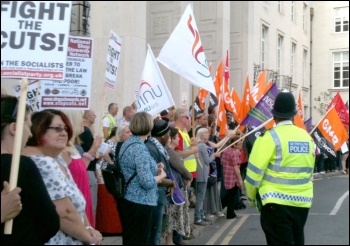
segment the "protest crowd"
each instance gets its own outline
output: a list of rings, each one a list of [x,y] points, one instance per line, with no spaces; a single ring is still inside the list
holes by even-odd
[[[236,211],[246,208],[248,201],[245,193],[244,182],[247,169],[247,162],[256,137],[244,137],[250,127],[240,130],[231,113],[226,113],[227,127],[226,134],[218,138],[215,111],[195,113],[194,125],[192,126],[192,111],[187,109],[172,107],[162,111],[154,120],[149,113],[137,112],[133,106],[126,106],[131,121],[126,120],[124,114],[117,125],[117,118],[109,123],[109,134],[105,141],[108,145],[106,152],[95,157],[103,138],[94,136],[95,110],[61,110],[47,109],[26,115],[26,132],[23,136],[23,149],[20,161],[19,188],[9,192],[6,181],[2,190],[2,223],[10,218],[14,218],[15,224],[12,236],[2,234],[2,242],[14,243],[22,241],[48,244],[101,243],[103,233],[122,233],[124,244],[160,244],[162,239],[167,244],[187,245],[186,240],[195,238],[192,232],[194,226],[207,226],[215,215],[229,219],[240,218]],[[15,104],[19,101],[15,97],[2,94],[2,164],[2,182],[8,180],[12,150],[9,143],[13,143],[13,129],[16,119]],[[103,187],[102,169],[109,164],[113,164],[118,157],[127,181],[136,169],[136,178],[130,182],[124,198],[115,200],[111,194],[99,195],[97,187]],[[338,171],[348,175],[348,152],[340,149],[337,153],[337,158],[323,158],[328,155],[323,152],[317,153],[315,164],[314,173],[332,172]],[[20,233],[28,226],[26,222],[30,222],[31,236]],[[27,176],[21,172],[31,172],[29,185],[25,185]],[[195,213],[194,221],[190,221],[189,212],[194,207]],[[177,193],[181,200],[174,202],[171,194]],[[38,211],[38,215],[30,208],[48,206]],[[118,103],[110,103],[108,108],[118,107]],[[116,231],[114,223],[123,228]],[[110,118],[108,113],[103,121]],[[191,138],[188,133],[194,130]],[[32,194],[29,200],[26,194]],[[142,219],[148,223],[139,223]]]
[[[123,245],[187,245],[195,236],[193,232],[195,227],[204,227],[210,224],[214,217],[222,217],[228,220],[240,220],[239,210],[244,210],[248,206],[256,207],[265,221],[262,225],[268,243],[291,243],[270,235],[277,222],[266,204],[274,203],[275,210],[291,213],[299,222],[293,221],[293,232],[299,236],[292,240],[304,245],[304,226],[312,202],[313,176],[332,172],[349,173],[349,142],[348,135],[349,123],[348,110],[338,94],[334,97],[321,121],[312,127],[311,120],[304,119],[303,107],[290,91],[280,90],[272,80],[266,81],[266,69],[260,72],[251,94],[247,77],[242,101],[235,91],[228,88],[228,63],[220,62],[214,80],[208,77],[209,84],[203,83],[196,97],[191,99],[191,106],[176,105],[159,72],[152,51],[149,45],[147,53],[145,69],[137,98],[130,98],[130,104],[120,109],[117,94],[114,101],[102,102],[105,112],[100,123],[95,121],[100,109],[87,107],[86,91],[72,101],[64,102],[69,96],[59,97],[59,91],[48,87],[43,89],[40,111],[33,105],[22,104],[23,95],[17,97],[1,89],[1,243],[5,245],[20,244],[79,245],[102,245],[103,235],[122,234]],[[119,170],[125,180],[125,192],[121,195],[112,194],[110,187],[115,184],[106,179],[109,170]],[[70,71],[66,76],[78,80],[80,75],[74,76],[77,50],[67,55]],[[143,85],[159,80],[157,86],[163,96],[158,99]],[[17,185],[10,190],[11,179],[16,159],[18,163]],[[113,67],[113,60],[119,59],[119,52],[109,47],[110,59],[109,68]],[[107,69],[113,76],[106,78],[106,83],[113,87],[117,70]],[[72,38],[70,45],[81,43],[89,49],[92,41],[80,41]],[[64,19],[64,10],[69,4],[59,5],[62,13],[54,18]],[[200,64],[201,71],[209,72],[205,58],[201,56],[205,61]],[[165,53],[161,51],[157,61],[166,63]],[[11,233],[5,233],[7,225],[11,225]],[[281,237],[288,238],[287,232],[280,232]],[[194,209],[194,220],[190,216],[190,209]]]

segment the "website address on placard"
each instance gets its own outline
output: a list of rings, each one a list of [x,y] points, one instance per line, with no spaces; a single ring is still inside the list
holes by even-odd
[[[52,107],[52,108],[57,107],[71,107],[71,108],[75,107],[80,108],[84,108],[88,106],[88,98],[84,97],[85,98],[71,97],[42,97],[41,107],[45,108]]]
[[[27,78],[40,79],[48,79],[46,78],[55,79],[63,79],[63,72],[55,72],[39,71],[19,70],[1,70],[1,77],[7,77],[24,78],[29,77]]]

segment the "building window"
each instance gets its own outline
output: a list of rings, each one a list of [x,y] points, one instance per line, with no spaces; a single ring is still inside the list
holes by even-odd
[[[336,52],[338,53],[333,53],[333,57],[334,77],[334,88],[348,88],[349,86],[349,53],[347,52]]]
[[[261,40],[261,62],[260,60],[261,65],[261,69],[264,70],[266,66],[267,54],[267,37],[268,27],[267,27],[263,25],[262,27]]]
[[[307,84],[307,50],[304,49],[303,52],[303,86],[305,87]]]
[[[346,7],[342,8],[336,8],[334,11],[334,17],[335,31],[336,33],[341,32],[348,32],[349,22],[349,7]]]
[[[70,35],[75,36],[90,36],[90,5],[89,1],[73,1],[72,7],[71,20],[70,31]]]
[[[295,20],[295,1],[291,1],[291,21],[294,22]]]
[[[278,35],[277,46],[277,59],[276,64],[277,62],[277,74],[280,75],[282,74],[281,67],[282,69],[282,65],[283,49],[283,37],[282,35]],[[278,77],[278,81],[275,81],[279,84],[280,83],[279,76]]]
[[[303,7],[303,30],[307,30],[307,6],[304,2]]]
[[[291,52],[291,61],[290,66],[291,64],[291,69],[290,74],[291,72],[291,77],[294,81],[295,79],[294,77],[295,73],[295,69],[296,53],[296,44],[294,43],[292,43]]]
[[[282,10],[283,5],[282,7],[283,1],[278,1],[278,12],[281,13],[282,13],[283,9]]]

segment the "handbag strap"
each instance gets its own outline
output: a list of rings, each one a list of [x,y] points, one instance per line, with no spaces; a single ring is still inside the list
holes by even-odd
[[[135,172],[133,174],[126,183],[125,188],[127,188],[130,183],[135,177],[137,174],[135,169]],[[122,156],[129,147],[134,144],[138,144],[135,142],[133,143],[132,143],[126,147],[122,154],[121,154],[119,159],[121,160]],[[119,162],[118,160],[118,165],[121,165],[119,163]],[[117,167],[121,170],[120,166],[119,167]]]

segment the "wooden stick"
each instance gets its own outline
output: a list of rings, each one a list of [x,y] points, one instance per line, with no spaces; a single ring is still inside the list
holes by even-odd
[[[253,131],[249,132],[234,142],[232,143],[224,149],[218,152],[215,153],[220,153],[224,151],[241,140],[246,137],[250,135],[263,127],[267,124],[272,120],[274,119],[272,118],[270,118],[270,119],[260,125],[252,130]]]
[[[103,114],[105,105],[106,91],[106,84],[104,88],[103,100],[101,106],[101,116],[102,116],[99,122],[98,128],[97,135],[95,133],[95,137],[99,135],[101,131],[102,128],[102,137],[103,135],[103,128],[102,123],[104,114],[103,116]],[[95,156],[97,158],[99,158],[99,149],[98,149]],[[103,140],[105,140],[104,138],[103,136]]]
[[[19,99],[18,104],[16,119],[16,131],[15,136],[14,147],[12,155],[11,169],[10,173],[9,186],[11,192],[17,186],[19,167],[19,163],[22,143],[23,129],[25,118],[26,100],[27,96],[28,82],[28,78],[22,78],[21,91]],[[12,234],[13,219],[12,219],[5,222],[4,229],[4,234]]]
[[[195,131],[194,126],[195,116],[194,109],[195,111],[194,106],[194,99],[195,101],[194,96],[194,85],[192,85],[192,100],[191,98],[192,106],[192,120],[191,118],[192,122],[192,137],[195,137]]]
[[[35,101],[34,102],[33,112],[36,112],[37,110],[37,108],[38,96],[41,84],[41,80],[39,80],[38,83],[38,85],[36,89]]]
[[[228,136],[225,141],[219,148],[217,151],[218,153],[230,138]],[[238,125],[234,130],[234,131],[238,131],[236,130],[238,129],[240,125]]]

